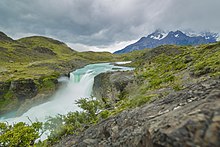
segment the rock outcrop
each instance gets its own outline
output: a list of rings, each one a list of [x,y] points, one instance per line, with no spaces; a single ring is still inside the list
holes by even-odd
[[[96,125],[89,128],[84,132],[78,136],[70,136],[61,141],[58,146],[75,146],[84,147],[88,146],[93,147],[108,147],[119,146],[134,147],[138,146],[143,147],[152,147],[173,146],[177,147],[186,146],[204,146],[215,147],[220,146],[220,79],[209,79],[199,83],[193,84],[181,91],[172,93],[161,99],[155,100],[138,108],[127,110],[115,116],[109,118]]]
[[[56,55],[56,53],[54,53],[51,49],[44,47],[35,47],[33,50],[39,53],[51,55]]]
[[[55,91],[57,86],[58,86],[58,82],[56,77],[51,77],[51,79],[47,77],[44,79],[40,79],[36,80],[32,79],[22,79],[11,81],[4,82],[0,82],[0,97],[1,105],[0,114],[2,114],[18,109],[21,105],[23,110],[27,111],[29,107],[33,106],[31,99],[34,99],[34,102],[37,103],[36,98],[36,96],[39,102],[43,100],[42,99],[46,100],[45,95],[50,95]],[[29,101],[30,106],[24,105],[26,101]],[[25,111],[19,111],[19,114],[21,114]]]
[[[31,98],[37,95],[38,89],[38,88],[35,82],[33,81],[35,80],[29,79],[22,79],[24,80],[20,80],[12,81],[9,89],[13,93],[16,98],[18,98],[19,101],[24,101],[26,99]]]
[[[93,93],[93,94],[96,98],[101,99],[105,101],[105,99],[109,99],[113,103],[118,101],[121,98],[123,98],[123,96],[126,92],[126,86],[134,81],[134,76],[132,71],[128,71],[130,72],[112,72],[102,73],[98,75],[94,78]]]

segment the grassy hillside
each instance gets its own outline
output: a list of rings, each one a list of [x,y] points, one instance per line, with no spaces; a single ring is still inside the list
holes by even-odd
[[[126,73],[121,72],[121,81],[113,82],[114,73],[108,73],[100,75],[98,78],[102,85],[101,88],[97,89],[96,93],[99,93],[95,96],[101,95],[106,97],[102,97],[99,99],[104,99],[104,103],[108,102],[110,106],[114,103],[112,107],[117,109],[111,110],[109,114],[116,114],[126,109],[137,107],[152,101],[163,97],[171,93],[184,89],[190,85],[212,78],[220,78],[220,42],[217,43],[197,46],[186,46],[166,45],[162,46],[152,49],[148,49],[138,52],[140,51],[131,52],[130,55],[134,57],[134,61],[126,66],[135,66],[133,81],[126,84],[123,80],[127,76],[123,77]],[[116,75],[120,77],[120,73]],[[128,53],[126,56],[129,57]]]
[[[67,45],[62,42],[49,38],[37,36],[24,38],[17,40],[13,40],[2,33],[2,37],[0,39],[0,81],[4,81],[12,79],[23,78],[28,78],[36,77],[40,76],[44,74],[50,74],[54,72],[66,72],[77,67],[90,63],[101,62],[108,62],[112,61],[123,60],[119,56],[115,55],[105,52],[101,53],[89,52],[82,52],[84,53],[77,52],[68,47]]]
[[[136,70],[134,71],[135,77],[135,82],[124,90],[122,94],[125,99],[116,104],[118,110],[113,111],[120,111],[125,109],[139,106],[145,103],[155,99],[163,97],[173,92],[181,90],[185,88],[191,84],[211,78],[220,78],[220,42],[214,44],[202,45],[194,47],[192,46],[177,46],[171,45],[161,46],[151,50],[147,51],[137,58],[135,60],[131,65],[136,67]]]

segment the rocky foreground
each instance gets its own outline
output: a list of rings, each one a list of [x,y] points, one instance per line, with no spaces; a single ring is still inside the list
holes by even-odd
[[[161,99],[156,100],[139,108],[124,111],[116,116],[108,118],[109,119],[103,121],[96,125],[89,128],[83,133],[78,136],[70,136],[61,141],[58,146],[77,146],[84,147],[88,146],[101,147],[124,146],[134,147],[133,146],[149,147],[153,146],[157,147],[162,146],[206,146],[215,147],[220,146],[220,79],[209,79],[199,83],[190,85],[190,86],[178,92],[172,93]]]
[[[97,76],[94,81],[93,92],[94,96],[101,100],[109,106],[110,117],[88,128],[84,132],[63,138],[57,146],[75,146],[84,147],[88,146],[95,147],[110,147],[114,146],[118,147],[160,147],[165,146],[180,147],[184,146],[189,147],[220,147],[220,75],[219,56],[220,43],[204,45],[196,47],[161,46],[157,48],[147,51],[135,59],[131,64],[136,68],[133,72],[126,72],[104,73]]]

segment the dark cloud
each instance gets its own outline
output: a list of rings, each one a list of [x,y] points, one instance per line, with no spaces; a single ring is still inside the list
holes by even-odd
[[[89,46],[106,46],[123,41],[127,41],[136,39],[158,28],[165,29],[184,29],[207,30],[220,32],[220,22],[218,18],[218,11],[220,4],[220,0],[213,0],[209,1],[205,0],[148,0],[73,0],[36,0],[32,1],[28,0],[0,0],[0,29],[15,37],[19,37],[30,34],[30,35],[34,34],[50,36],[71,43],[83,44]]]

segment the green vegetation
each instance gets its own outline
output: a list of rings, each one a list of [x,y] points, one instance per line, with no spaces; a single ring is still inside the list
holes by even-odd
[[[110,53],[105,52],[101,53],[89,52],[77,52],[73,50],[63,43],[53,39],[39,36],[35,36],[33,37],[29,37],[20,39],[16,41],[10,41],[0,40],[0,81],[13,80],[23,78],[38,78],[44,75],[48,75],[52,74],[56,72],[63,74],[68,72],[74,68],[83,66],[90,63],[103,62],[107,62],[123,60],[125,59],[118,56],[119,55],[114,55]]]
[[[128,108],[133,108],[141,105],[147,102],[152,96],[149,96],[144,98],[142,97],[135,99],[127,101],[122,101],[116,104],[117,108],[115,109],[106,109],[107,106],[101,101],[93,98],[82,98],[76,102],[78,106],[82,109],[82,111],[70,112],[66,115],[60,115],[53,117],[48,118],[47,122],[43,124],[43,123],[38,122],[28,125],[22,122],[13,125],[9,125],[5,123],[0,123],[0,146],[16,146],[20,147],[33,146],[33,145],[38,146],[49,146],[58,142],[62,138],[68,135],[74,134],[78,134],[86,129],[90,126],[96,124],[102,120],[107,118],[120,112]],[[34,143],[46,130],[51,132],[47,140],[42,142]]]
[[[208,74],[211,76],[220,76],[220,59],[219,61],[220,53],[220,43],[218,43],[218,44],[210,46],[206,45],[202,46],[201,49],[197,49],[199,53],[200,54],[193,54],[194,58],[196,59],[193,66],[192,71],[195,76],[199,76],[203,75]]]
[[[40,133],[39,133],[42,126],[42,123],[37,122],[32,124],[33,125],[28,125],[22,122],[21,122],[14,125],[8,125],[4,123],[0,123],[0,146],[10,147],[14,146],[21,147],[26,147],[34,145],[35,140],[39,138],[40,137]]]
[[[140,93],[144,95],[152,93],[159,94],[158,90],[163,89],[167,89],[169,88],[175,91],[183,89],[188,83],[193,82],[204,79],[210,77],[219,76],[220,68],[219,60],[220,54],[220,42],[215,44],[207,45],[203,45],[195,47],[191,46],[172,46],[174,45],[161,46],[154,49],[137,58],[132,64],[136,66],[135,74],[138,81],[143,84],[138,85],[138,90],[134,88],[134,90],[130,92],[130,96],[135,94]]]
[[[82,109],[82,111],[70,112],[66,115],[59,115],[55,117],[51,118],[49,118],[47,122],[44,125],[44,130],[49,130],[51,133],[47,140],[42,143],[43,144],[47,143],[47,145],[56,143],[57,142],[65,136],[74,134],[76,135],[80,133],[86,129],[90,126],[96,124],[102,120],[103,120],[109,117],[117,114],[126,109],[130,108],[134,108],[142,105],[148,101],[154,95],[151,95],[147,97],[139,97],[136,99],[134,99],[126,101],[121,101],[115,105],[114,109],[110,109],[108,108],[108,104],[104,104],[102,101],[92,98],[94,97],[88,98],[83,98],[79,100],[76,102],[78,106]]]
[[[71,134],[76,134],[81,132],[87,128],[91,125],[96,123],[101,120],[108,117],[108,110],[100,112],[103,108],[103,106],[100,101],[96,100],[93,98],[83,98],[75,102],[79,105],[78,106],[83,110],[79,112],[71,112],[66,115],[59,115],[56,117],[52,118],[48,118],[48,121],[44,124],[39,122],[33,123],[30,125],[28,125],[22,122],[13,125],[9,125],[5,123],[0,123],[0,146],[14,146],[23,147],[30,146],[34,145],[36,139],[37,139],[41,136],[44,131],[48,130],[51,132],[50,135],[46,141],[35,144],[37,146],[46,146],[50,144],[52,144],[58,141],[64,136]]]
[[[113,106],[114,110],[110,110],[110,115],[115,114],[127,109],[138,107],[151,101],[152,100],[163,97],[175,91],[183,89],[191,83],[194,83],[211,77],[215,78],[220,76],[220,63],[218,58],[220,57],[220,43],[217,43],[209,45],[203,45],[195,47],[191,46],[177,46],[171,45],[161,46],[154,49],[139,53],[140,56],[135,58],[135,60],[129,65],[136,67],[135,72],[134,70],[136,84],[135,83],[126,90],[119,94],[120,101],[114,104],[113,105],[106,97],[103,101],[112,108]]]
[[[48,142],[53,143],[57,141],[62,137],[66,135],[72,134],[76,134],[84,130],[89,126],[96,123],[99,120],[106,116],[106,115],[102,114],[104,113],[98,114],[98,111],[102,109],[103,107],[100,102],[101,101],[96,100],[93,98],[82,98],[76,102],[78,106],[83,110],[79,112],[78,111],[74,112],[71,112],[66,115],[58,115],[57,117],[53,118],[49,118],[49,119],[45,124],[45,129],[50,131],[51,133],[49,137],[48,138]]]
[[[52,74],[48,76],[43,76],[39,78],[41,79],[35,80],[35,81],[38,87],[39,91],[39,92],[52,91],[56,90],[57,86],[56,83],[57,85],[57,80],[60,75],[59,73],[55,73],[53,74]]]

